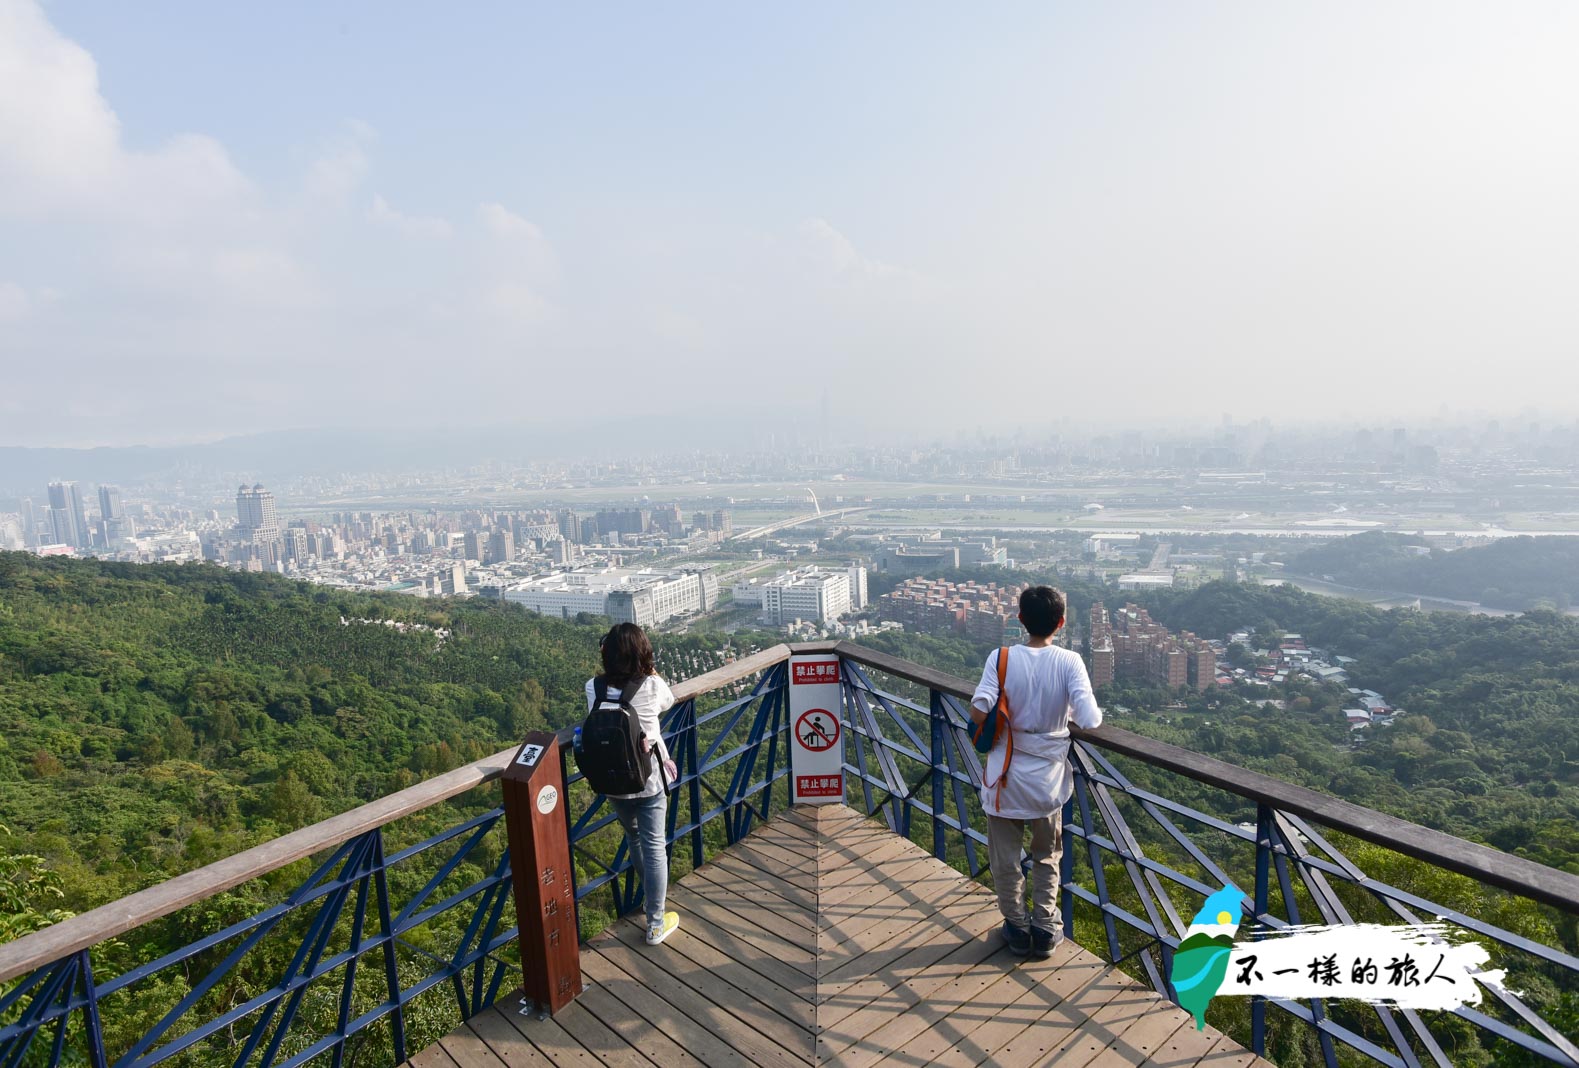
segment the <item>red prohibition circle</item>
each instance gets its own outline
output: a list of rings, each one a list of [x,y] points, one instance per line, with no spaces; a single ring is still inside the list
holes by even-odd
[[[819,752],[831,749],[839,740],[841,728],[838,718],[826,709],[812,708],[801,714],[795,725],[795,735],[801,745],[809,751]],[[812,716],[823,717],[817,720],[810,720]]]

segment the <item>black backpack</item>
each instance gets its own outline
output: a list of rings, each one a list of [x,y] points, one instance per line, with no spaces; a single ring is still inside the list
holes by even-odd
[[[598,794],[617,796],[636,794],[644,791],[652,768],[653,754],[643,747],[639,718],[630,702],[645,680],[641,679],[629,681],[618,695],[617,705],[612,702],[607,679],[602,675],[594,679],[594,702],[583,724],[579,766],[586,780]]]

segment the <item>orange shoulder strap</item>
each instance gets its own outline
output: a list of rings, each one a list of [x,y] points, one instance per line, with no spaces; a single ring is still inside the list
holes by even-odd
[[[1005,692],[1007,661],[1010,647],[1000,647],[997,665],[997,671],[1000,701],[1006,698]]]

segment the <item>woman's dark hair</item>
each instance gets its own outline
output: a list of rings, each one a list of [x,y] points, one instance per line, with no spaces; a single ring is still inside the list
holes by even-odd
[[[656,673],[653,649],[643,629],[634,623],[618,623],[601,639],[600,646],[604,674],[610,683],[622,686],[634,679],[643,679]]]
[[[1055,633],[1064,620],[1066,611],[1066,601],[1062,592],[1047,586],[1032,586],[1022,592],[1019,601],[1021,619],[1028,633],[1037,638],[1047,637]]]

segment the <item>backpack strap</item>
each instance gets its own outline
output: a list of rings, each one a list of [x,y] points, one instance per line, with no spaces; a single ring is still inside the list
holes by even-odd
[[[593,678],[594,694],[594,700],[592,706],[594,709],[602,705],[607,695],[607,687],[608,685],[606,676],[600,675]]]
[[[997,671],[999,689],[997,701],[993,711],[997,717],[996,732],[1005,736],[1005,752],[1004,761],[998,776],[991,782],[983,782],[984,787],[996,790],[995,803],[1001,804],[1001,792],[1008,775],[1014,750],[1012,716],[1006,693],[1006,681],[1009,646],[1003,646],[998,650]]]

